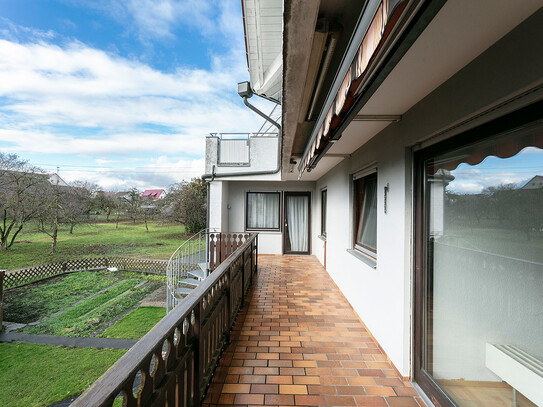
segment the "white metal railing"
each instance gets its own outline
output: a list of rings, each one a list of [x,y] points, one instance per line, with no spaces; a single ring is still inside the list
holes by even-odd
[[[252,137],[277,137],[278,135],[277,131],[267,132],[250,132],[228,133],[219,132],[215,133],[210,133],[211,137],[216,137],[223,140],[238,139],[236,140],[243,139],[248,139]]]
[[[201,273],[202,279],[208,276],[209,266],[209,234],[216,231],[213,229],[203,229],[188,239],[173,253],[168,262],[166,269],[167,282],[166,293],[166,298],[167,312],[169,312],[184,298],[178,291],[183,285],[182,281],[191,276],[190,272]]]

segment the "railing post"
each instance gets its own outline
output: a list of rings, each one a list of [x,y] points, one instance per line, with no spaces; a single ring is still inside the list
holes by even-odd
[[[245,300],[245,288],[246,290],[245,283],[245,278],[246,272],[245,268],[246,262],[245,256],[245,252],[244,250],[241,254],[242,265],[241,270],[241,285],[242,289],[241,296],[241,307],[243,307]]]
[[[195,319],[194,318],[193,332],[194,336],[193,341],[193,363],[194,367],[193,388],[193,397],[194,395],[193,405],[197,407],[201,404],[200,386],[202,378],[200,373],[201,367],[201,357],[203,350],[203,338],[201,334],[202,300],[200,299],[193,310]]]
[[[231,312],[232,314],[231,300],[232,296],[231,287],[231,274],[232,267],[230,266],[225,274],[226,278],[225,284],[226,298],[226,326],[227,328],[224,334],[225,340],[225,344],[230,344],[230,333],[231,329],[232,319]]]

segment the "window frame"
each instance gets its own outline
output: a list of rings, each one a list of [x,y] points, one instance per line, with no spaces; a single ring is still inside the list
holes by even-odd
[[[282,205],[281,196],[281,191],[246,191],[245,208],[245,231],[266,231],[281,232],[281,203]],[[279,200],[278,205],[277,217],[278,221],[278,228],[267,228],[249,227],[248,205],[249,199],[249,194],[270,194],[277,195]]]
[[[374,169],[361,175],[355,175],[353,178],[353,218],[352,227],[353,225],[352,247],[358,252],[369,257],[373,260],[377,260],[377,250],[358,241],[359,230],[360,226],[360,218],[364,216],[364,208],[366,189],[365,191],[365,181],[374,177],[376,183],[375,190],[375,194],[377,194],[378,186],[377,170]],[[358,184],[364,182],[363,187],[364,189],[358,187]],[[377,218],[377,210],[375,215]]]
[[[412,367],[414,381],[434,404],[446,407],[457,406],[444,390],[425,369],[426,345],[426,331],[432,328],[426,318],[427,307],[431,306],[427,297],[428,292],[429,264],[430,255],[427,241],[429,234],[429,215],[427,198],[429,193],[426,183],[425,165],[427,161],[438,155],[487,140],[508,132],[512,133],[542,119],[541,114],[543,107],[543,102],[539,101],[501,116],[489,122],[479,125],[439,142],[418,150],[412,149],[412,155],[414,166],[414,203],[413,210],[414,222],[413,241],[414,239],[413,254],[414,261],[413,268],[413,347]]]
[[[326,238],[327,234],[326,230],[327,210],[327,188],[323,188],[321,191],[321,236],[325,238]]]

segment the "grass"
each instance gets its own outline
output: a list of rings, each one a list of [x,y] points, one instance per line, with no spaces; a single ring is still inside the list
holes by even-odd
[[[19,242],[15,244],[7,251],[1,253],[0,264],[0,269],[13,270],[32,266],[82,258],[111,256],[168,259],[175,250],[186,239],[184,226],[177,224],[165,224],[158,222],[149,222],[149,232],[146,232],[144,224],[125,222],[119,223],[119,228],[115,229],[115,222],[104,223],[96,223],[77,226],[71,236],[66,226],[60,227],[56,254],[50,254],[51,240],[47,235],[33,231],[33,227],[29,225],[16,237]]]
[[[110,273],[86,272],[78,272],[27,286],[4,291],[4,319],[11,322],[28,323],[33,322],[67,307],[74,303],[110,286],[119,281],[120,277]]]
[[[119,282],[108,290],[85,300],[58,315],[44,320],[36,325],[23,328],[23,332],[34,334],[46,334],[76,337],[91,336],[105,327],[114,318],[133,307],[140,301],[155,290],[161,287],[163,283],[156,281],[149,281],[138,288],[137,284],[145,280],[145,275],[140,275],[138,279],[123,280],[119,276]]]
[[[0,385],[0,399],[3,407],[28,407],[47,406],[55,402],[80,394],[127,351],[124,350],[82,348],[71,348],[21,343],[0,343]]]
[[[142,337],[162,319],[166,314],[166,308],[160,307],[144,306],[146,307],[140,307],[125,316],[103,332],[100,336],[107,338],[115,338],[138,339]]]

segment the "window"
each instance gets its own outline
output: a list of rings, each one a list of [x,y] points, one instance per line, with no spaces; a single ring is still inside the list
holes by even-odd
[[[377,249],[377,173],[359,178],[355,177],[354,186],[354,245],[356,249],[374,258],[376,257]]]
[[[247,192],[247,199],[246,226],[247,230],[280,230],[280,192]]]
[[[327,190],[325,189],[321,191],[321,235],[325,237],[326,235],[326,221],[327,201]]]
[[[543,305],[541,290],[543,283],[543,188],[529,184],[543,173],[543,126],[540,108],[532,111],[537,121],[525,123],[526,111],[515,112],[423,150],[417,153],[416,263],[415,280],[415,378],[424,390],[442,406],[458,405],[480,407],[490,405],[543,406],[541,375],[536,385],[520,372],[532,372],[529,362],[541,366],[543,358]]]

